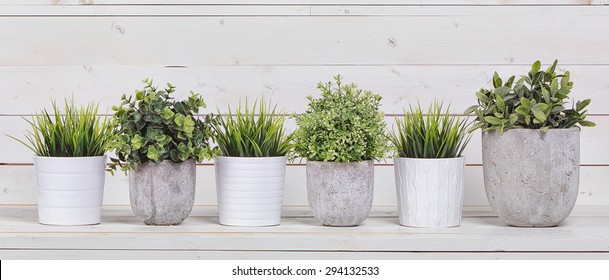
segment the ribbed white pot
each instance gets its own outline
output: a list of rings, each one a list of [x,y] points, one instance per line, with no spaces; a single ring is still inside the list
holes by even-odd
[[[465,157],[458,158],[436,159],[395,158],[394,163],[400,224],[404,226],[434,228],[455,227],[460,225],[462,215]]]
[[[105,170],[106,156],[97,157],[77,157],[73,158],[43,157],[34,157],[34,162],[38,191],[38,208],[39,220],[40,224],[59,225],[84,225],[97,224],[101,222],[101,210],[105,177]]]
[[[231,157],[217,156],[215,160],[216,181],[218,200],[219,224],[233,226],[271,226],[280,224],[287,157]]]

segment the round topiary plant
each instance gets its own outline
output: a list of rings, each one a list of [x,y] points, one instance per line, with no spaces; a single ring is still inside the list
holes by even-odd
[[[159,163],[166,160],[178,163],[191,159],[198,161],[211,158],[214,153],[209,144],[212,133],[211,126],[216,120],[212,114],[206,115],[203,120],[194,116],[198,113],[200,108],[205,108],[206,104],[201,96],[193,92],[187,100],[175,101],[169,95],[175,91],[175,87],[168,83],[166,90],[160,90],[152,84],[152,80],[146,79],[144,89],[135,91],[135,97],[123,95],[121,105],[112,108],[115,112],[113,119],[115,127],[113,140],[109,146],[116,152],[117,158],[112,159],[114,170],[118,164],[123,171],[134,170],[140,165],[147,162]]]
[[[321,98],[307,97],[310,102],[306,112],[296,117],[298,128],[294,133],[295,141],[295,152],[298,156],[306,158],[311,161],[350,162],[357,162],[382,158],[388,150],[388,140],[385,133],[386,125],[383,112],[379,108],[382,97],[369,91],[359,89],[354,83],[343,85],[341,76],[334,76],[336,82],[318,83],[318,88],[321,92]]]

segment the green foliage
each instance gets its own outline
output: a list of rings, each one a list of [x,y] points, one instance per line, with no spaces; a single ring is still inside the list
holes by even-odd
[[[295,134],[295,152],[300,156],[313,161],[353,162],[383,158],[388,150],[388,140],[385,134],[386,126],[383,113],[379,109],[382,97],[369,91],[358,89],[356,84],[342,85],[340,76],[335,76],[336,84],[331,82],[318,84],[318,88],[321,92],[321,98],[315,99],[311,96],[307,97],[310,101],[307,112],[296,117],[298,128]]]
[[[477,123],[473,126],[472,130],[480,128],[484,130],[498,130],[503,131],[514,128],[523,128],[547,130],[572,127],[578,124],[582,126],[595,126],[595,123],[585,120],[587,111],[583,109],[590,104],[590,99],[579,101],[570,109],[564,108],[573,84],[570,80],[570,75],[568,71],[560,76],[555,72],[558,61],[557,60],[545,71],[541,70],[540,60],[535,62],[527,76],[523,76],[514,84],[515,76],[510,77],[504,84],[498,73],[494,73],[493,80],[494,90],[482,89],[476,93],[478,104],[466,109],[466,114],[475,113],[477,117]]]
[[[214,155],[208,143],[212,133],[211,126],[217,119],[212,115],[208,115],[202,120],[193,115],[206,106],[202,97],[191,91],[191,95],[187,100],[175,101],[169,95],[175,91],[175,87],[168,83],[166,90],[160,90],[152,84],[152,80],[146,79],[144,89],[135,91],[135,97],[123,95],[121,104],[112,108],[115,112],[113,117],[115,128],[113,140],[110,145],[119,158],[112,158],[114,170],[118,164],[123,171],[134,170],[141,164],[150,161],[157,163],[167,160],[177,163],[192,159],[199,161],[210,158]]]
[[[25,134],[27,142],[23,141],[11,136],[8,136],[23,144],[31,150],[38,156],[49,157],[85,157],[102,156],[107,149],[107,145],[110,140],[112,127],[109,120],[106,118],[101,119],[98,115],[98,105],[91,103],[86,107],[76,107],[72,99],[69,103],[66,99],[63,113],[53,100],[52,102],[53,110],[52,115],[45,109],[42,113],[36,114],[31,121],[25,120],[30,123],[32,129]]]
[[[284,130],[284,123],[286,118],[282,112],[276,112],[276,105],[272,106],[270,102],[267,105],[262,99],[260,102],[256,101],[250,110],[246,99],[245,107],[242,111],[241,103],[237,109],[236,116],[233,116],[229,106],[229,114],[219,118],[217,123],[214,126],[214,139],[221,151],[222,155],[234,157],[267,157],[286,156],[292,149],[292,142],[293,136]]]
[[[449,111],[450,105],[445,112],[442,108],[444,104],[434,101],[433,105],[429,107],[426,116],[423,112],[419,104],[414,109],[411,105],[409,112],[404,112],[403,118],[396,117],[397,132],[394,130],[389,133],[389,138],[397,150],[399,157],[414,158],[453,158],[460,157],[463,151],[471,139],[471,135],[468,129],[471,123],[466,120],[456,116],[450,116]]]

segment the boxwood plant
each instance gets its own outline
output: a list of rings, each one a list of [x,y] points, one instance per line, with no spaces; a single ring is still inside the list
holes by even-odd
[[[115,126],[114,137],[110,145],[115,151],[118,158],[112,158],[114,170],[118,164],[123,171],[134,170],[141,164],[148,162],[158,163],[167,160],[178,163],[191,159],[198,161],[212,158],[213,152],[209,144],[212,133],[211,126],[215,121],[215,117],[209,113],[202,119],[195,117],[200,108],[205,108],[206,104],[201,96],[191,91],[191,95],[186,100],[178,101],[173,100],[170,96],[176,88],[168,82],[166,89],[161,90],[154,86],[152,80],[147,79],[143,81],[145,85],[143,89],[135,91],[135,97],[123,95],[121,104],[112,108],[115,112],[113,117]]]
[[[286,117],[284,113],[276,111],[276,105],[268,104],[263,100],[254,102],[254,105],[250,108],[246,99],[244,109],[240,104],[234,116],[232,111],[229,107],[228,114],[218,118],[218,122],[214,124],[214,139],[218,146],[222,155],[234,157],[269,157],[284,156],[291,152],[293,135],[286,132],[284,125]]]
[[[405,112],[403,117],[396,117],[397,132],[395,129],[389,132],[389,139],[393,144],[399,157],[412,158],[455,158],[460,157],[471,138],[471,134],[469,130],[471,123],[467,119],[449,114],[450,105],[446,110],[443,110],[443,103],[434,102],[424,114],[419,103],[415,108],[411,106],[409,111]]]
[[[105,117],[103,118],[98,116],[98,105],[90,103],[85,107],[77,107],[72,99],[71,101],[65,100],[63,112],[54,100],[52,103],[53,110],[50,114],[46,109],[39,113],[35,114],[31,121],[27,120],[31,126],[31,130],[25,134],[26,141],[21,140],[9,135],[9,137],[18,141],[34,152],[37,156],[48,157],[87,157],[102,156],[106,152],[111,136],[112,126],[109,119]]]
[[[569,80],[571,75],[568,71],[563,74],[556,74],[557,61],[557,60],[545,71],[541,70],[541,62],[536,60],[528,74],[515,81],[515,76],[511,76],[504,82],[495,71],[493,78],[494,89],[482,89],[476,93],[478,104],[466,109],[466,114],[475,113],[477,118],[472,130],[481,128],[485,131],[490,130],[498,130],[502,132],[509,129],[518,128],[540,129],[545,132],[549,129],[569,128],[576,125],[587,126],[595,126],[594,122],[586,121],[586,107],[590,104],[590,99],[576,102],[570,110],[565,108],[573,83]]]
[[[318,88],[321,92],[321,98],[308,97],[309,103],[307,111],[296,117],[298,128],[295,132],[295,151],[296,155],[312,161],[355,162],[383,158],[388,150],[388,140],[385,133],[386,125],[384,121],[384,115],[380,110],[381,96],[370,91],[359,89],[356,84],[343,84],[341,76],[334,76],[335,82],[319,83]]]

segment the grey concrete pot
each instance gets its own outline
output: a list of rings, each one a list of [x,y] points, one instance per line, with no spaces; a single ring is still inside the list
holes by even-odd
[[[571,128],[569,129],[552,129],[545,133],[532,129],[513,129],[506,131],[501,136],[500,132],[482,132],[483,169],[486,192],[491,206],[501,219],[509,225],[524,227],[548,227],[557,225],[567,218],[574,206],[577,198],[579,182],[580,144],[580,128]]]
[[[150,162],[142,164],[136,171],[130,173],[129,178],[131,207],[134,213],[145,223],[149,225],[177,225],[187,218],[193,207],[195,194],[196,176],[195,163],[192,159],[182,163],[174,163],[167,160],[157,164]]]
[[[354,226],[358,225],[367,218],[372,205],[374,185],[374,165],[373,161],[346,163],[308,161],[306,169],[307,177],[307,188],[309,205],[316,219],[326,226],[337,226],[341,227]]]

